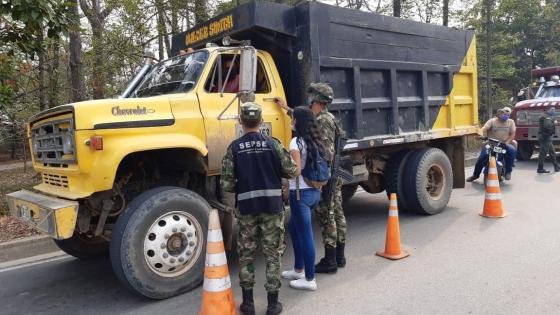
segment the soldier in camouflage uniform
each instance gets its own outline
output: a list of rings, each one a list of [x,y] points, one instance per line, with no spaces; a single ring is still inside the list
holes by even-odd
[[[346,259],[344,253],[346,238],[346,221],[342,206],[342,194],[341,192],[342,182],[338,177],[332,196],[330,204],[322,200],[315,209],[315,213],[322,231],[322,236],[325,249],[325,255],[316,266],[315,272],[320,273],[336,273],[339,267],[344,267],[346,263]],[[336,133],[340,137],[344,137],[344,131],[337,120],[332,114],[328,112],[328,106],[332,101],[334,97],[333,89],[327,84],[323,83],[311,83],[307,90],[308,96],[306,102],[315,115],[320,128],[323,134],[325,146],[331,159],[334,155]],[[274,101],[291,116],[292,111],[283,99],[277,98]]]
[[[262,121],[262,111],[259,105],[252,103],[244,103],[241,108],[240,121],[244,130],[244,135],[231,143],[222,162],[222,166],[220,183],[224,191],[235,193],[237,202],[236,213],[239,229],[237,241],[240,268],[239,275],[244,300],[240,306],[240,311],[244,314],[255,314],[253,297],[254,275],[254,263],[257,246],[261,245],[266,264],[266,286],[268,301],[267,315],[280,314],[283,306],[278,301],[278,293],[281,285],[280,276],[281,258],[285,250],[284,233],[284,212],[282,196],[282,178],[293,178],[296,173],[296,166],[289,154],[278,140],[263,135],[258,131]]]
[[[342,206],[342,195],[341,191],[342,183],[341,179],[337,178],[335,188],[333,192],[330,204],[323,200],[319,204],[315,209],[316,216],[321,226],[323,242],[325,247],[325,255],[316,266],[316,273],[335,273],[338,267],[344,267],[346,263],[344,252],[346,240],[346,230],[347,226]],[[308,96],[307,102],[311,109],[316,115],[316,119],[323,133],[325,146],[329,151],[330,155],[334,157],[335,143],[335,139],[338,133],[338,137],[344,137],[344,132],[336,118],[329,112],[327,107],[332,101],[334,97],[333,89],[329,85],[322,83],[311,83],[307,90]]]
[[[539,153],[538,168],[537,173],[549,173],[549,171],[544,168],[544,161],[548,153],[551,157],[553,162],[555,172],[560,172],[560,166],[557,160],[555,151],[554,147],[552,143],[552,138],[555,134],[556,124],[556,114],[555,107],[551,107],[539,118],[539,127],[538,131],[540,148]]]

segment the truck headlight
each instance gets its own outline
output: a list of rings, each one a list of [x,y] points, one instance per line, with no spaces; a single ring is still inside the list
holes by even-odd
[[[63,148],[63,153],[68,155],[74,153],[72,141],[72,137],[70,133],[66,133],[62,136]]]

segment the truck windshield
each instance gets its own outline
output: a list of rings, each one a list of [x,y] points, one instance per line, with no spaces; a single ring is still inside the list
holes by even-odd
[[[165,60],[155,65],[151,71],[146,75],[133,94],[136,97],[145,97],[182,92],[188,92],[195,86],[202,72],[207,61],[208,55],[208,51],[199,51],[183,56],[179,56]]]
[[[560,85],[556,85],[558,86],[550,86],[542,88],[542,89],[536,97],[537,98],[543,98],[560,97]]]

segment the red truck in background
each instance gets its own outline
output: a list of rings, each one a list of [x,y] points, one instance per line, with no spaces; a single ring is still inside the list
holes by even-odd
[[[512,113],[512,118],[516,123],[517,129],[515,138],[518,144],[517,156],[518,160],[529,160],[538,146],[538,131],[539,119],[545,110],[551,106],[560,109],[560,66],[556,67],[542,68],[532,70],[532,77],[539,79],[540,84],[532,99],[532,89],[528,88],[521,90],[517,97],[519,101],[515,106]],[[560,148],[560,126],[556,126],[556,134],[553,138],[553,142],[556,148]]]

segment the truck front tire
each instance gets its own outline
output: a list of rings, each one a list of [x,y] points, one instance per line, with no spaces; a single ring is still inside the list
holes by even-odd
[[[95,259],[107,256],[109,251],[109,242],[101,237],[89,237],[85,235],[75,232],[71,238],[62,240],[53,240],[55,243],[61,250],[70,255],[83,260]]]
[[[201,284],[203,280],[203,270],[205,262],[206,236],[210,206],[202,197],[195,193],[186,189],[175,187],[161,187],[144,192],[132,201],[118,219],[114,228],[110,247],[111,263],[115,273],[120,282],[130,289],[152,299],[165,299],[192,290]]]
[[[426,148],[420,150],[414,151],[407,161],[403,178],[404,197],[409,210],[422,214],[431,215],[439,213],[444,210],[450,200],[453,184],[453,174],[451,164],[447,156],[442,150],[434,148]]]
[[[533,143],[529,141],[519,141],[519,143],[517,153],[517,159],[521,161],[527,161],[531,160],[535,148]]]
[[[343,185],[341,188],[342,202],[345,203],[347,202],[353,197],[357,190],[358,186],[358,184],[346,184],[348,185]]]

